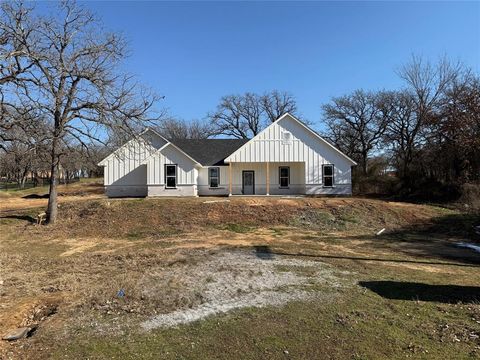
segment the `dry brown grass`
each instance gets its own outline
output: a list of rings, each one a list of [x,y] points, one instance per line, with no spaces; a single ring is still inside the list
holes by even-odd
[[[48,187],[41,187],[37,188],[33,188],[9,192],[0,191],[0,214],[11,213],[15,211],[24,210],[35,208],[46,207],[48,200]],[[80,182],[64,185],[58,185],[59,203],[72,202],[96,199],[105,197],[104,194],[103,186],[100,181],[89,181],[88,183]]]
[[[53,341],[60,342],[78,331],[110,333],[138,323],[149,316],[198,305],[202,302],[202,294],[193,292],[181,274],[192,265],[204,262],[216,253],[233,248],[252,250],[258,247],[267,249],[273,253],[316,259],[332,263],[340,269],[362,272],[379,271],[394,275],[397,271],[428,276],[460,277],[466,282],[473,270],[467,266],[479,261],[469,250],[451,247],[451,236],[432,239],[424,235],[410,236],[410,231],[433,226],[444,217],[461,215],[456,212],[428,206],[350,198],[308,198],[294,199],[272,198],[232,198],[230,202],[204,204],[205,198],[187,199],[146,199],[112,200],[77,189],[77,196],[64,196],[60,208],[61,223],[54,226],[35,226],[28,219],[46,199],[25,199],[11,198],[12,203],[2,203],[0,218],[0,281],[0,333],[25,323],[37,309],[56,309],[57,313],[42,320],[31,319],[40,323],[39,329],[33,338],[21,343],[27,347],[22,350],[0,341],[0,351],[20,351],[14,354],[32,354],[41,347],[47,349]],[[383,227],[388,228],[384,236],[376,238],[375,233]],[[120,319],[123,325],[113,326],[113,318]],[[123,288],[127,295],[123,298],[116,295]],[[17,210],[23,206],[31,210]],[[101,325],[90,328],[94,322]]]

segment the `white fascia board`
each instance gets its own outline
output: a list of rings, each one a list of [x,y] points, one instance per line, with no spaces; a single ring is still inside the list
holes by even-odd
[[[187,154],[180,148],[167,140],[167,143],[150,155],[150,157],[144,160],[142,164],[146,164],[149,158],[160,152],[167,147],[170,146],[174,147],[177,150],[183,154],[188,158],[194,163],[196,168],[201,168],[202,166],[200,163]]]

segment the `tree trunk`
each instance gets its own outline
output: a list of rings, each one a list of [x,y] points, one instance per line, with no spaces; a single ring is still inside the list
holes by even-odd
[[[56,223],[57,217],[58,204],[57,193],[57,181],[58,165],[57,161],[52,161],[49,192],[49,197],[47,211],[47,223],[52,224]]]
[[[367,164],[368,160],[368,153],[366,151],[362,151],[362,171],[364,176],[367,176],[368,168]]]
[[[50,185],[49,190],[49,197],[46,215],[47,213],[46,220],[48,224],[53,224],[57,221],[58,204],[57,191],[57,187],[59,164],[59,159],[57,153],[57,137],[55,137],[52,142],[51,163]]]
[[[25,188],[25,186],[27,178],[24,174],[24,176],[22,176],[20,188],[23,189]]]

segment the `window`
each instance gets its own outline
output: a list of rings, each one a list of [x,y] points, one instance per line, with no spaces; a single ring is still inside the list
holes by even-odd
[[[334,181],[334,165],[330,164],[328,164],[322,166],[323,184],[324,187],[333,187]]]
[[[176,188],[177,182],[177,165],[170,165],[166,164],[165,167],[165,180],[166,188]]]
[[[290,168],[288,167],[279,167],[279,183],[281,188],[288,188],[290,183]]]
[[[211,188],[215,188],[219,186],[220,180],[220,168],[218,167],[212,167],[208,169],[209,173],[209,183]]]

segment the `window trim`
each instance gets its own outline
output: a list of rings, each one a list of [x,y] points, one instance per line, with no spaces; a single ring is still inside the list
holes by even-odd
[[[208,167],[208,180],[209,188],[215,188],[215,189],[220,187],[220,167],[214,166],[212,167]],[[211,176],[210,171],[212,169],[217,169],[218,173],[217,172],[217,176]],[[217,186],[212,186],[211,180],[212,178],[216,178],[217,180]]]
[[[281,188],[285,189],[289,188],[290,184],[290,166],[279,166],[279,188]],[[282,176],[281,175],[281,170],[283,169],[287,169],[288,171],[288,178],[287,182],[288,182],[287,186],[282,186],[281,183]],[[284,176],[283,178],[285,178]]]
[[[165,189],[176,189],[178,184],[178,165],[176,164],[164,164],[164,173]],[[175,170],[175,175],[173,176],[171,175],[167,176],[167,167],[169,166],[174,166]],[[175,186],[173,187],[167,185],[167,177],[174,177],[175,179]]]
[[[335,180],[334,176],[335,174],[334,170],[335,168],[334,164],[322,164],[322,183],[323,187],[328,188],[333,188],[335,184]],[[325,185],[325,179],[326,177],[330,178],[331,176],[332,180],[332,185],[330,186]],[[332,175],[325,175],[325,167],[331,167],[332,169]]]

